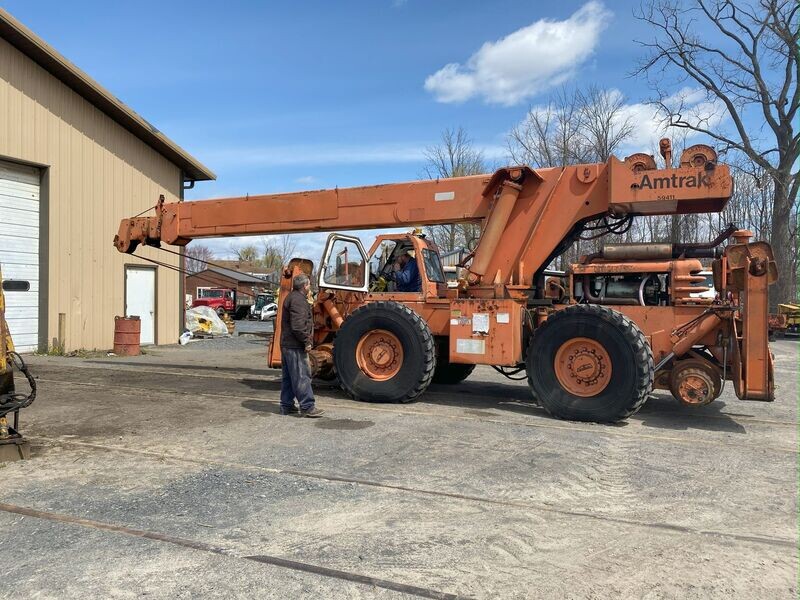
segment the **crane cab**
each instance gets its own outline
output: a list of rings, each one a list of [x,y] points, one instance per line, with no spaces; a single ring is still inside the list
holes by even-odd
[[[447,289],[447,281],[436,245],[420,233],[403,234],[390,234],[378,236],[369,251],[365,251],[360,238],[339,234],[331,234],[327,242],[319,272],[318,283],[320,290],[337,290],[387,295],[400,295],[402,300],[414,299],[443,298]],[[418,276],[418,282],[399,282],[397,264],[410,261],[414,262],[415,271]]]

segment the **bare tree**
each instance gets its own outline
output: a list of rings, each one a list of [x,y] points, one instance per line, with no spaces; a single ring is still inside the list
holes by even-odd
[[[459,127],[458,129],[446,129],[442,132],[439,144],[428,146],[424,152],[426,163],[424,170],[426,176],[431,179],[450,178],[485,173],[485,159],[482,152],[474,147],[474,143],[463,128]]]
[[[483,153],[474,147],[474,143],[463,128],[446,129],[442,132],[440,143],[426,148],[424,152],[426,163],[424,170],[425,176],[431,179],[458,177],[485,173],[487,169]],[[429,226],[424,229],[442,251],[451,251],[461,246],[470,247],[480,234],[479,226],[469,223],[455,223]]]
[[[581,109],[579,95],[567,93],[566,88],[561,88],[544,107],[531,107],[522,122],[512,129],[507,140],[507,146],[513,162],[517,164],[526,164],[536,167],[564,166],[588,161],[590,151],[581,132]]]
[[[297,244],[296,237],[290,234],[284,234],[279,237],[277,241],[278,242],[277,247],[281,261],[282,266],[287,264],[294,256]]]
[[[232,243],[230,250],[236,257],[239,262],[248,263],[253,263],[257,261],[258,257],[258,248],[253,244],[252,243],[239,246]]]
[[[558,90],[544,107],[531,107],[523,121],[510,132],[506,143],[513,162],[539,167],[557,167],[588,162],[605,162],[631,135],[634,129],[633,118],[625,111],[625,97],[616,90],[605,90],[596,86],[590,86],[585,89],[569,92],[565,87]],[[581,254],[598,250],[602,242],[599,238],[586,240],[578,239],[562,256],[556,259],[554,267],[561,268],[576,260]]]
[[[782,276],[771,294],[771,307],[792,297],[797,273],[791,269],[797,249],[792,246],[794,220],[800,179],[796,165],[800,156],[800,136],[793,126],[800,104],[797,73],[800,69],[800,4],[795,0],[695,0],[688,5],[684,0],[647,0],[636,16],[653,27],[656,36],[650,41],[640,42],[647,53],[636,73],[646,74],[656,94],[655,101],[669,118],[669,125],[702,133],[722,144],[722,151],[738,151],[745,155],[772,180],[772,186],[770,239]],[[675,82],[696,84],[704,92],[707,108],[718,106],[734,123],[731,131],[719,127],[719,118],[709,118],[708,110],[703,114],[693,113],[682,99],[668,93],[666,88]],[[709,40],[709,28],[718,35],[715,40]],[[759,119],[764,125],[754,127],[751,119]]]
[[[190,243],[186,247],[184,252],[185,260],[185,268],[188,273],[193,274],[206,269],[206,263],[215,259],[215,256],[210,248],[201,244]]]
[[[605,90],[594,85],[590,85],[586,90],[578,90],[575,95],[579,108],[579,129],[578,134],[582,140],[582,145],[590,155],[590,159],[599,162],[606,162],[609,158],[623,143],[629,139],[634,130],[635,125],[631,116],[625,112],[625,97],[616,90]]]
[[[589,162],[605,162],[631,135],[635,127],[632,117],[625,110],[625,97],[617,90],[606,90],[594,85],[571,93],[562,87],[543,107],[531,107],[522,122],[512,129],[507,140],[508,152],[515,163],[526,164],[536,167],[552,167]]]
[[[261,244],[262,254],[259,263],[265,268],[272,271],[280,271],[285,264],[280,251],[274,242],[268,237],[261,238]]]

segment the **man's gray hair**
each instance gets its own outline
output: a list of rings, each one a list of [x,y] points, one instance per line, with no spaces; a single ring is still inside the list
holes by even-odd
[[[293,290],[301,290],[304,286],[310,282],[310,280],[308,276],[304,274],[301,274],[294,277],[293,282]]]

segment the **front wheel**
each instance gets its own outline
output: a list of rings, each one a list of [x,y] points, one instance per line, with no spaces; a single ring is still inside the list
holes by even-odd
[[[357,309],[345,320],[334,341],[333,353],[335,366],[342,388],[356,399],[377,402],[410,402],[422,394],[431,382],[436,364],[434,338],[426,322],[416,313],[402,303],[391,301],[381,301],[367,304]]]
[[[534,334],[526,361],[529,380],[535,397],[546,410],[558,418],[581,421],[612,422],[623,420],[638,411],[649,396],[653,386],[654,366],[652,352],[643,333],[636,324],[624,315],[606,306],[594,305],[576,305],[554,312]]]

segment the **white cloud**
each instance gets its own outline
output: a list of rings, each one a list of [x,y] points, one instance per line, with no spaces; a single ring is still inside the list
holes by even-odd
[[[704,89],[699,87],[695,88],[685,87],[665,99],[665,105],[674,106],[681,104],[688,105],[695,105],[706,99],[706,93]]]
[[[296,179],[295,178],[295,182],[302,185],[309,185],[315,183],[317,180],[317,178],[313,176],[309,175],[307,176],[300,177]]]
[[[600,1],[592,0],[564,21],[541,19],[494,42],[487,42],[469,58],[466,64],[449,63],[426,79],[425,88],[441,102],[462,102],[476,96],[484,98],[487,102],[508,105],[516,104],[572,77],[577,67],[591,55],[599,42],[600,34],[609,22],[611,14]]]

